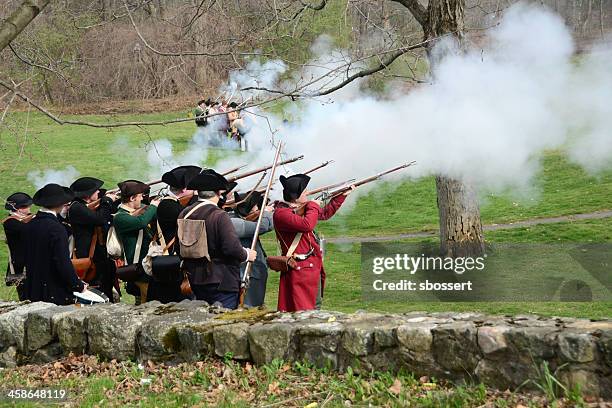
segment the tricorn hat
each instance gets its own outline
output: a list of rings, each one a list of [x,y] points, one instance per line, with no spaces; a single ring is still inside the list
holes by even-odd
[[[186,188],[190,180],[201,172],[201,167],[192,165],[183,165],[175,168],[163,174],[161,181],[172,187],[181,189]]]
[[[64,204],[68,203],[74,199],[74,192],[69,188],[53,183],[44,186],[35,193],[33,199],[33,203],[40,207],[51,208],[62,206]]]
[[[191,179],[187,185],[188,189],[200,191],[215,191],[224,190],[229,191],[235,187],[238,183],[231,183],[222,175],[211,169],[203,170],[197,175]]]
[[[28,194],[21,192],[17,192],[10,195],[6,200],[5,209],[10,211],[14,211],[19,208],[22,208],[31,206],[33,202],[32,198]]]
[[[96,178],[90,177],[81,177],[71,184],[70,189],[74,192],[75,196],[80,198],[87,197],[93,194],[100,189],[100,188],[104,183],[103,181]]]
[[[283,187],[283,199],[286,201],[291,201],[295,200],[300,197],[302,193],[306,188],[310,180],[309,176],[302,174],[297,174],[287,177],[281,175],[279,179]]]
[[[235,209],[236,213],[242,217],[246,217],[252,210],[256,204],[261,210],[263,207],[263,199],[264,197],[262,193],[258,191],[253,191],[253,192],[242,194],[242,195],[237,192],[234,192],[234,199],[237,204]],[[243,202],[242,202],[248,195],[248,198]]]
[[[127,180],[117,184],[120,190],[122,197],[130,197],[139,194],[144,194],[149,192],[150,188],[147,184],[137,180]]]

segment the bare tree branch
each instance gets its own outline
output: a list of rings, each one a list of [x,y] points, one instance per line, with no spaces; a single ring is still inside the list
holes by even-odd
[[[412,50],[424,47],[431,39],[409,46],[400,48],[392,52],[388,52],[385,58],[382,59],[379,64],[373,67],[359,71],[349,76],[341,82],[331,87],[318,92],[305,94],[300,91],[321,80],[332,75],[332,73],[344,68],[349,69],[351,64],[353,64],[357,61],[350,61],[344,65],[336,68],[308,83],[299,87],[294,92],[285,92],[278,90],[270,89],[262,87],[248,87],[240,89],[242,90],[259,90],[271,93],[281,94],[282,96],[289,97],[293,99],[301,97],[315,97],[328,95],[340,89],[358,79],[368,76],[385,69],[398,58],[403,55]]]
[[[390,0],[401,4],[407,8],[419,23],[421,26],[425,26],[427,23],[427,11],[425,7],[418,2],[418,0]]]
[[[0,51],[2,51],[14,38],[18,36],[29,23],[50,3],[50,0],[24,0],[17,10],[14,11],[0,26]]]

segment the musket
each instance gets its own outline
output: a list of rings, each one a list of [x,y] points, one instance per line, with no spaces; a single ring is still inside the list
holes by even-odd
[[[87,204],[87,207],[92,210],[97,209],[101,201],[101,199],[97,199],[97,200],[91,202]],[[155,181],[150,181],[146,183],[149,187],[150,186],[162,183],[162,180],[153,180]],[[114,189],[108,190],[107,189],[107,193],[116,193],[120,191],[119,187]]]
[[[307,190],[305,194],[309,196],[317,194],[322,192],[325,191],[345,185],[355,181],[355,179],[350,179],[342,182],[324,186],[316,189],[311,190]]]
[[[256,184],[243,199],[237,202],[233,199],[229,200],[227,200],[225,206],[224,204],[224,208],[229,207],[235,207],[240,204],[247,201],[254,192],[264,192],[266,188],[260,189],[259,188],[259,187],[262,182],[267,174],[267,172],[264,172]]]
[[[312,190],[308,190],[304,193],[308,196],[313,195],[341,186],[343,186],[354,181],[356,179],[350,179],[345,181],[328,185]],[[294,213],[299,215],[303,215],[307,202],[302,204],[294,208]]]
[[[366,184],[370,182],[375,181],[390,173],[398,171],[416,164],[416,161],[412,161],[412,162],[401,165],[369,177],[360,180],[352,184],[356,187]],[[344,193],[349,190],[352,186],[347,186],[339,189],[328,194],[325,198],[328,199],[332,199]]]
[[[335,162],[332,160],[328,160],[317,166],[309,170],[302,173],[306,175],[326,166],[329,164]]]
[[[147,182],[145,183],[146,185],[151,186],[162,183],[162,182],[161,178],[160,180],[156,180]],[[114,188],[116,189],[109,190],[106,192],[115,193],[120,191],[120,189],[118,188]]]
[[[233,177],[228,178],[228,182],[233,182],[240,179],[245,178],[258,173],[271,169],[274,165],[273,163],[272,165],[266,166],[253,170],[233,176]],[[278,166],[291,163],[301,160],[305,156],[302,155],[286,160],[279,162]]]
[[[333,160],[329,160],[309,170],[302,173],[306,175],[326,166],[329,164],[334,162]],[[263,193],[265,190],[265,188],[258,188],[260,182],[258,182],[254,188],[250,190],[249,195],[255,192]],[[236,203],[235,200],[229,200],[226,202],[226,206],[232,206],[237,205],[247,200],[249,196],[248,196],[240,202]],[[344,183],[338,183],[328,186],[324,187],[323,190],[317,191],[319,192],[328,189],[338,187]],[[354,182],[354,179],[349,180]],[[277,178],[273,184],[278,180]]]
[[[239,308],[244,308],[244,299],[246,291],[249,287],[250,273],[253,263],[252,261],[248,261],[245,270],[244,276],[241,283],[239,298]],[[276,152],[273,164],[271,168],[271,174],[263,197],[264,203],[267,201],[274,177],[283,143],[279,142]],[[259,235],[259,231],[262,221],[264,211],[260,211],[255,230],[250,250],[255,251]]]
[[[225,176],[235,172],[242,169],[243,168],[247,166],[247,164],[243,164],[245,165],[238,166],[222,173],[220,174],[224,176]]]

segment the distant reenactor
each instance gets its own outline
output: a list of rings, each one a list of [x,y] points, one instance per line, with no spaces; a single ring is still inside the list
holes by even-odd
[[[116,193],[107,193],[100,198],[100,189],[104,182],[98,179],[90,177],[80,177],[70,187],[75,194],[75,199],[70,205],[67,219],[71,226],[74,239],[73,258],[88,258],[92,244],[94,250],[92,260],[95,267],[95,276],[90,285],[97,286],[109,299],[113,299],[113,289],[115,281],[115,264],[108,256],[105,246],[107,233],[112,221],[114,202],[119,199]]]
[[[27,193],[18,192],[9,196],[6,200],[5,207],[9,212],[9,216],[3,220],[3,226],[9,251],[8,252],[8,262],[5,282],[7,286],[16,286],[19,299],[24,301],[24,289],[23,280],[25,277],[25,234],[27,225],[26,222],[30,216],[30,210],[33,202],[31,197]]]
[[[273,222],[272,207],[264,205],[263,200],[264,198],[262,193],[254,190],[253,192],[244,194],[234,193],[234,199],[237,204],[234,210],[230,214],[231,220],[241,242],[244,247],[250,248],[257,225],[257,218],[261,209],[264,210],[259,230],[260,235],[273,230]],[[260,240],[258,239],[255,247],[257,254],[251,270],[248,290],[246,292],[244,300],[245,305],[253,307],[263,305],[265,300],[266,287],[268,275],[268,270],[266,262],[266,254]],[[246,267],[246,264],[241,264],[240,273],[241,280],[243,279]]]
[[[82,292],[87,288],[87,284],[78,278],[71,262],[68,241],[68,235],[58,216],[62,211],[74,198],[74,194],[68,187],[64,187],[57,184],[47,184],[34,194],[33,201],[40,208],[35,218],[26,225],[25,266],[26,271],[25,288],[25,297],[31,301],[43,301],[63,305],[72,304],[76,300],[72,292]]]
[[[210,99],[206,100],[202,100],[198,101],[198,104],[194,110],[195,122],[198,127],[204,127],[208,125],[208,120],[207,116],[209,115],[209,111],[211,103]]]
[[[183,226],[179,233],[181,252],[192,290],[197,299],[204,300],[211,304],[220,303],[224,308],[234,309],[238,306],[240,283],[240,264],[248,260],[255,261],[256,252],[242,246],[229,216],[222,208],[227,198],[227,194],[235,185],[213,170],[204,170],[190,181],[187,187],[198,191],[198,202],[184,209],[179,216],[179,224]]]
[[[242,152],[248,150],[247,142],[245,137],[248,131],[248,126],[246,120],[241,114],[239,106],[236,102],[231,102],[228,107],[227,118],[228,123],[227,132],[227,136],[231,141],[235,142]]]

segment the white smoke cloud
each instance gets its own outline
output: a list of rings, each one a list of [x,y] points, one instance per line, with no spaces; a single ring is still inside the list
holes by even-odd
[[[253,59],[247,65],[244,70],[232,71],[229,76],[228,84],[221,88],[221,94],[228,102],[233,101],[242,102],[268,93],[263,90],[255,89],[245,90],[245,88],[265,88],[270,89],[274,87],[279,78],[287,69],[286,64],[280,60],[269,60],[262,63],[259,59]]]
[[[418,165],[395,177],[418,177],[439,174],[469,181],[485,191],[529,191],[540,166],[541,154],[548,149],[565,149],[572,159],[590,170],[600,170],[609,166],[612,152],[612,74],[609,49],[594,53],[579,64],[574,61],[571,35],[560,17],[541,7],[518,5],[509,9],[498,27],[490,31],[488,45],[483,49],[474,49],[442,59],[434,69],[435,82],[389,100],[380,100],[362,93],[356,98],[355,84],[348,97],[331,104],[307,102],[302,106],[299,122],[286,127],[280,134],[287,144],[287,155],[304,154],[311,160],[335,159],[334,172],[321,172],[315,176],[318,186],[351,177],[363,177],[408,161],[416,160]],[[270,133],[258,127],[259,132]]]
[[[571,34],[560,17],[545,8],[520,4],[509,9],[498,26],[488,32],[486,47],[451,54],[440,60],[434,68],[432,83],[415,88],[405,95],[394,93],[385,100],[364,93],[361,81],[355,81],[330,97],[306,99],[290,106],[290,116],[298,120],[284,124],[281,118],[252,107],[242,112],[250,129],[247,135],[250,151],[244,155],[227,154],[213,165],[219,172],[246,162],[252,168],[271,163],[274,150],[272,139],[286,141],[283,159],[304,154],[305,160],[281,168],[276,176],[303,171],[331,158],[335,163],[314,174],[311,188],[351,178],[362,178],[415,159],[418,165],[388,177],[388,179],[416,178],[438,174],[469,181],[485,192],[515,192],[517,196],[528,199],[538,195],[533,180],[539,169],[543,152],[549,149],[565,150],[570,158],[592,172],[610,168],[612,155],[612,57],[609,47],[600,47],[590,55],[576,61]],[[225,92],[250,86],[289,90],[298,88],[329,71],[342,73],[305,87],[305,93],[316,92],[324,82],[326,88],[341,82],[348,73],[337,69],[345,64],[347,52],[333,49],[328,39],[322,38],[311,47],[314,57],[301,72],[285,76],[286,67],[279,61],[251,61],[245,71],[233,72]],[[210,137],[215,137],[215,126],[209,126],[195,134],[185,154],[175,154],[169,141],[156,141],[156,152],[149,152],[149,163],[156,178],[164,171],[181,164],[200,164],[211,158]],[[258,179],[254,176],[242,182],[238,189],[250,188]],[[279,198],[281,188],[277,185],[272,197]],[[452,42],[441,42],[440,47],[452,47]],[[366,192],[373,188],[373,184],[358,191]],[[355,64],[349,74],[362,67]],[[262,96],[258,91],[247,96]]]
[[[72,166],[68,166],[62,170],[49,169],[44,171],[33,171],[28,173],[27,178],[30,183],[38,190],[48,184],[53,183],[65,186],[69,186],[79,177],[80,173]]]

